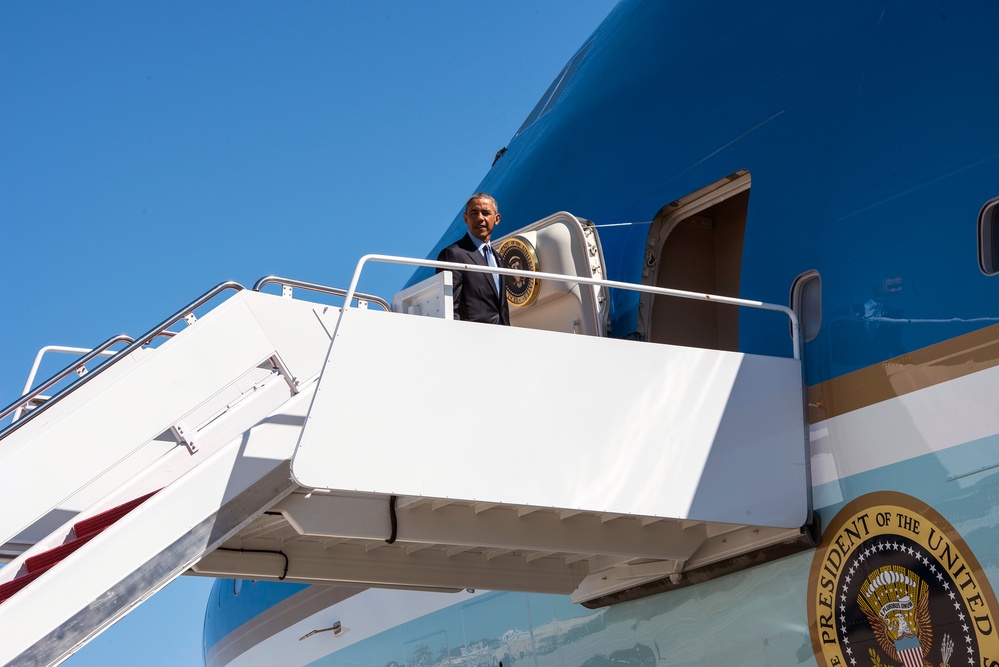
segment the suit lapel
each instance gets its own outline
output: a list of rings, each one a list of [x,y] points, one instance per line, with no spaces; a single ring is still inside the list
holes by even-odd
[[[461,246],[468,256],[470,261],[469,263],[481,265],[487,264],[483,255],[478,251],[476,243],[467,233],[462,239]]]
[[[482,253],[478,249],[477,242],[472,240],[467,233],[464,238],[465,251],[467,252],[471,263],[482,266],[488,266],[488,262]],[[493,279],[493,274],[483,273],[482,276],[486,278],[495,298],[501,296],[497,290],[495,281]]]

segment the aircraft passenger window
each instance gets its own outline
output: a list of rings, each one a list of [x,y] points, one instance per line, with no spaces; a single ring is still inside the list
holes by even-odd
[[[791,307],[798,316],[802,342],[810,342],[817,336],[821,326],[821,278],[817,271],[808,271],[797,278],[793,284],[791,292]]]
[[[987,275],[994,275],[999,273],[999,198],[986,204],[979,217],[979,257],[981,270]]]

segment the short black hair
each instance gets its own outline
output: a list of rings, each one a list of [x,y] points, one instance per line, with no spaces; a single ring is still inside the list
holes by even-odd
[[[469,204],[474,200],[479,199],[487,199],[493,202],[495,210],[494,213],[498,213],[498,202],[493,196],[488,193],[484,192],[478,192],[469,197],[465,204],[464,211],[467,213]]]

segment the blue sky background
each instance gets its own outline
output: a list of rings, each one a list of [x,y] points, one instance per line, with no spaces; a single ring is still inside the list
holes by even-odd
[[[373,1],[66,2],[0,2],[0,296],[0,404],[7,405],[20,394],[36,352],[44,345],[91,347],[116,334],[140,335],[221,281],[235,280],[250,288],[259,277],[272,274],[346,287],[358,257],[369,252],[423,256],[430,250],[558,72],[611,9],[617,0]],[[201,622],[211,580],[185,577],[172,584],[63,664],[71,667],[133,665],[201,665]],[[410,272],[381,269],[362,280],[361,289],[390,296]],[[43,378],[70,362],[56,357],[41,368]]]

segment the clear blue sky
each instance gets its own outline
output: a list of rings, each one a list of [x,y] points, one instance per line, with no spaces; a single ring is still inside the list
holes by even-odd
[[[216,284],[231,279],[250,287],[261,276],[274,274],[345,287],[358,257],[369,252],[424,256],[429,251],[557,73],[611,9],[617,0],[373,1],[66,2],[0,2],[0,301],[0,405],[19,396],[37,350],[44,345],[93,346],[119,332],[138,336]],[[210,579],[181,578],[65,663],[71,667],[133,665],[200,666],[201,625]],[[388,295],[406,275],[383,273],[363,282],[360,288]],[[44,376],[69,362],[58,358],[41,369]]]

